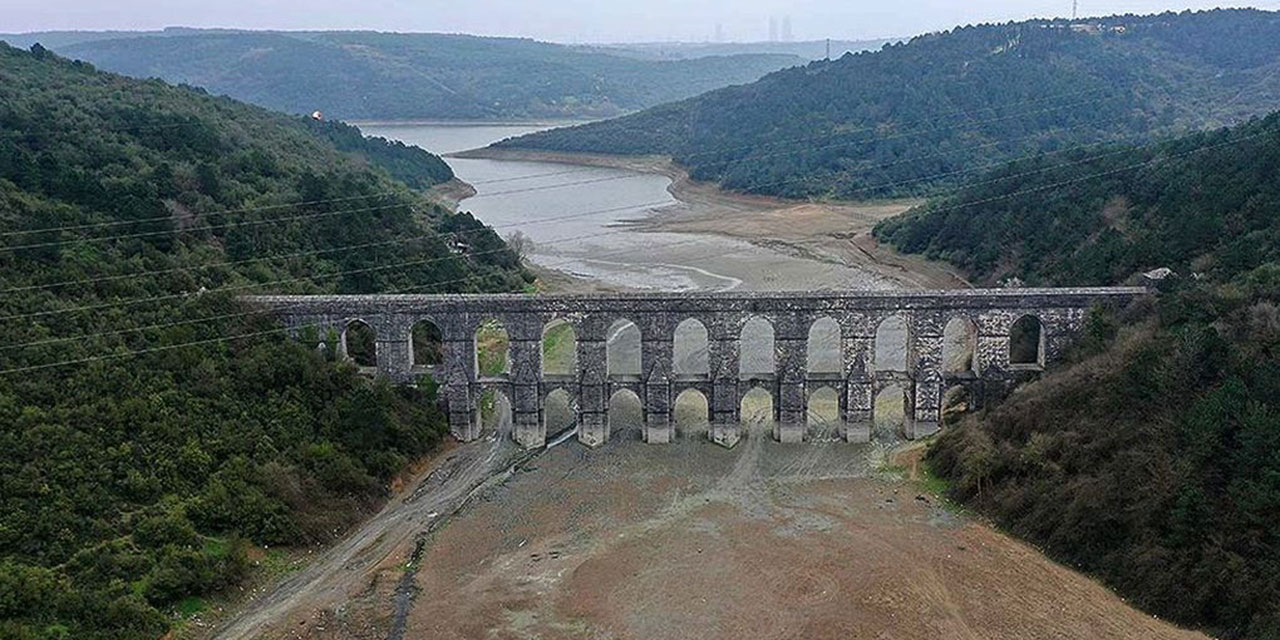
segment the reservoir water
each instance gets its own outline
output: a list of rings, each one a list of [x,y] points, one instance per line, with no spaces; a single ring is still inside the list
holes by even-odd
[[[460,179],[474,186],[478,194],[460,205],[505,237],[518,231],[533,241],[529,259],[538,265],[613,286],[646,290],[679,291],[695,290],[844,289],[887,288],[887,284],[861,270],[793,256],[744,241],[714,235],[637,232],[619,224],[667,207],[682,206],[668,191],[671,181],[666,176],[616,169],[553,163],[480,159],[445,158]],[[380,124],[360,124],[364,133],[397,140],[443,155],[483,147],[502,139],[548,128],[545,124]]]

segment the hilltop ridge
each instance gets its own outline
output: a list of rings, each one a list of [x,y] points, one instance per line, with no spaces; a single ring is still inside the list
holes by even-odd
[[[1232,123],[1272,110],[1280,97],[1280,13],[1251,10],[1217,10],[1141,16],[1119,16],[1082,21],[1046,20],[972,26],[918,36],[904,43],[773,73],[752,84],[730,87],[611,120],[533,134],[499,143],[500,147],[572,152],[671,156],[697,179],[717,182],[727,189],[786,197],[855,199],[932,194],[1015,157],[1096,144],[1147,141],[1161,136]]]

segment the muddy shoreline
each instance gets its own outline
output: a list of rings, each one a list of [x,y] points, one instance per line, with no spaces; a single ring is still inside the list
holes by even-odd
[[[451,154],[447,157],[554,163],[625,170],[665,176],[672,181],[667,191],[681,204],[660,210],[647,217],[622,223],[639,232],[706,234],[746,241],[770,250],[813,261],[843,265],[867,271],[906,289],[950,289],[971,287],[964,274],[949,265],[899,253],[878,243],[871,233],[876,223],[920,204],[920,200],[896,200],[859,203],[792,201],[766,196],[726,192],[714,184],[695,181],[668,157],[565,153],[530,150],[485,148]]]

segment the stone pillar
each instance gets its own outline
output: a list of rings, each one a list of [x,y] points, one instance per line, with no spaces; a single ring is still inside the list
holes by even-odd
[[[804,441],[807,428],[807,407],[806,384],[807,346],[809,318],[802,314],[788,314],[778,318],[775,324],[775,354],[778,395],[776,438],[783,443],[799,443]]]
[[[651,444],[665,444],[674,440],[673,400],[671,394],[671,385],[674,337],[674,327],[668,314],[662,313],[647,313],[637,316],[642,340],[643,387],[644,431],[645,441]]]
[[[981,377],[1004,377],[1010,369],[1010,333],[1012,325],[1016,318],[1015,314],[1004,310],[993,310],[980,313],[976,321],[978,335],[975,356]]]
[[[868,443],[872,435],[874,399],[873,373],[876,329],[878,325],[878,317],[860,314],[848,318],[842,324],[842,357],[845,381],[845,396],[842,402],[844,413],[841,417],[845,425],[845,441],[852,443]]]
[[[739,386],[740,374],[740,359],[739,324],[733,314],[723,313],[716,315],[707,326],[710,373],[713,393],[708,400],[710,407],[710,438],[718,444],[731,448],[741,439]]]
[[[397,383],[402,384],[411,382],[413,378],[412,371],[412,330],[413,322],[411,317],[396,314],[394,315],[381,315],[371,320],[376,336],[376,363],[379,376],[384,376]]]
[[[505,324],[510,340],[511,377],[513,391],[514,435],[516,442],[528,450],[545,446],[547,436],[543,413],[544,408],[541,390],[542,322],[537,315],[525,313],[508,316]]]
[[[1044,362],[1046,366],[1061,362],[1070,348],[1079,337],[1083,329],[1088,310],[1082,308],[1068,309],[1040,310],[1037,314],[1041,321],[1042,343],[1044,350]]]
[[[599,447],[606,443],[611,435],[608,419],[607,354],[607,326],[600,326],[606,319],[596,316],[589,316],[577,329],[577,350],[579,395],[579,441],[589,447]]]
[[[912,315],[912,319],[908,326],[908,367],[914,386],[912,409],[907,415],[906,436],[912,439],[930,436],[939,431],[941,424],[941,406],[944,380],[943,373],[943,353],[944,335],[947,318],[941,311],[918,311]]]
[[[442,379],[438,380],[449,417],[450,431],[455,438],[464,442],[470,442],[480,437],[482,424],[478,409],[478,393],[474,387],[476,379],[476,355],[475,328],[464,316],[449,317],[438,325],[442,334],[442,365],[439,370],[443,372]]]

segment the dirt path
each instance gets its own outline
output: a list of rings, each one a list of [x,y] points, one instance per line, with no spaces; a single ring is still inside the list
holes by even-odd
[[[387,580],[388,572],[395,574],[414,550],[418,535],[433,530],[449,514],[457,509],[475,489],[522,455],[512,443],[494,438],[472,444],[447,446],[415,481],[412,490],[403,492],[346,538],[310,562],[307,567],[286,579],[271,590],[246,604],[238,614],[211,630],[211,637],[229,640],[242,639],[299,637],[297,630],[346,606],[363,602]],[[380,599],[366,603],[376,609],[382,609],[391,603]]]
[[[876,201],[864,203],[791,201],[770,197],[725,192],[713,184],[694,181],[668,158],[655,156],[617,156],[500,149],[482,149],[455,154],[456,157],[549,162],[613,168],[665,175],[673,181],[668,191],[682,204],[629,224],[641,232],[701,233],[742,239],[773,250],[807,259],[857,267],[888,278],[905,288],[922,289],[962,288],[969,286],[963,275],[948,265],[898,253],[878,245],[871,232],[877,222],[904,212],[920,202],[915,200]]]

